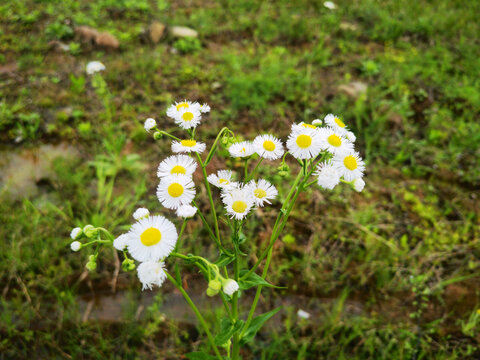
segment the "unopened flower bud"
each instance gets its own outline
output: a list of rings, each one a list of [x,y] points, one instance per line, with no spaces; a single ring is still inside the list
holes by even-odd
[[[215,280],[210,280],[208,284],[207,295],[209,296],[213,296],[217,295],[220,290],[222,286],[221,282],[219,280],[213,279]]]
[[[231,279],[226,279],[223,283],[223,292],[228,295],[231,296],[237,291],[238,291],[239,287],[238,283],[235,280]]]
[[[92,225],[86,225],[83,229],[83,233],[89,238],[93,238],[97,236],[98,232],[98,230]]]
[[[122,263],[122,270],[127,272],[130,271],[134,270],[137,267],[132,259],[125,259]]]
[[[81,235],[82,233],[82,229],[79,227],[73,228],[70,234],[71,239],[74,240],[78,239]]]
[[[147,132],[151,132],[149,131],[156,127],[156,122],[153,118],[149,118],[145,120],[144,127]]]
[[[75,252],[80,250],[80,249],[82,245],[79,241],[75,241],[70,244],[71,250]]]
[[[312,125],[317,126],[321,126],[323,122],[321,121],[323,120],[317,119],[316,119],[312,121]]]
[[[358,178],[354,180],[352,184],[355,191],[360,192],[364,189],[365,185],[364,179]]]
[[[87,270],[92,271],[94,271],[96,269],[97,265],[95,261],[89,261],[86,265]]]
[[[154,133],[153,136],[154,140],[160,140],[162,137],[163,136],[161,132],[158,131]]]

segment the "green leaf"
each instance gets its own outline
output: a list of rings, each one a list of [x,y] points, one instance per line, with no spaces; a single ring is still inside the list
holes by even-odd
[[[267,287],[280,289],[286,287],[280,287],[273,285],[269,283],[260,276],[253,272],[246,278],[238,281],[239,287],[242,290],[246,290],[255,286],[257,286],[261,285]],[[240,278],[248,272],[248,270],[242,270],[240,273]]]
[[[224,253],[222,253],[219,258],[215,263],[218,267],[222,267],[227,265],[234,261],[235,259],[235,257],[233,256],[231,257],[227,255]]]
[[[186,353],[186,357],[191,360],[217,360],[217,358],[213,356],[207,354],[203,352],[191,352],[187,354]]]
[[[271,311],[258,316],[253,319],[250,325],[246,331],[240,342],[241,342],[242,345],[252,340],[261,327],[263,326],[265,322],[275,315],[276,313],[280,311],[281,307],[279,307]]]
[[[221,328],[219,334],[217,334],[214,340],[215,340],[215,345],[220,346],[228,342],[228,340],[232,337],[234,333],[240,330],[243,326],[244,322],[242,320],[238,320],[234,325],[231,320],[228,318],[223,318],[221,322]]]

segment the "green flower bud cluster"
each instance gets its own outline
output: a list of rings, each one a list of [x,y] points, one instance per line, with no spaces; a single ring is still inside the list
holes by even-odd
[[[130,271],[134,270],[136,267],[136,266],[133,259],[126,258],[122,263],[122,270],[127,272]]]
[[[207,290],[206,292],[208,296],[212,297],[218,294],[222,287],[222,283],[219,280],[215,279],[209,281]]]
[[[92,271],[93,271],[97,268],[96,259],[96,255],[90,255],[89,258],[89,260],[86,265],[87,270]]]
[[[289,176],[290,172],[290,167],[284,162],[283,161],[277,169],[278,171],[278,175],[282,177],[286,177]]]
[[[154,140],[160,140],[163,136],[163,134],[159,131],[155,131],[157,132],[154,132],[153,136]]]
[[[91,239],[96,238],[99,232],[97,228],[96,228],[92,225],[86,225],[83,229],[83,233],[84,233],[86,237]]]

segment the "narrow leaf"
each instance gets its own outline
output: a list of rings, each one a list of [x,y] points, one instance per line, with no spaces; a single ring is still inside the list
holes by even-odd
[[[269,283],[260,276],[253,272],[246,278],[238,281],[240,289],[242,290],[246,290],[255,286],[257,286],[261,285],[267,287],[280,289],[285,287],[279,287]],[[247,273],[248,270],[242,270],[240,273],[240,278]]]
[[[258,316],[252,320],[252,321],[241,340],[241,344],[244,344],[252,340],[261,327],[263,326],[265,322],[275,315],[276,313],[280,311],[281,307],[279,307],[271,311]]]
[[[222,267],[227,265],[234,261],[235,259],[235,257],[233,256],[231,257],[223,253],[222,253],[219,258],[215,263],[218,267]]]

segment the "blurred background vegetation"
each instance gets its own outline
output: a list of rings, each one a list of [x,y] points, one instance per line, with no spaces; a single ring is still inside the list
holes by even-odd
[[[366,188],[361,195],[344,186],[329,192],[312,189],[299,203],[282,239],[276,244],[270,281],[288,290],[264,291],[263,308],[283,305],[283,309],[241,355],[247,359],[479,359],[479,299],[480,93],[479,2],[455,0],[387,1],[335,1],[333,10],[320,1],[193,0],[189,1],[143,0],[8,0],[0,5],[0,358],[132,359],[145,358],[179,359],[185,353],[202,347],[203,335],[179,295],[167,284],[158,291],[142,293],[135,273],[119,272],[119,259],[111,252],[104,253],[95,274],[84,271],[88,253],[72,253],[69,248],[71,227],[88,224],[104,225],[119,235],[132,222],[131,213],[140,205],[174,218],[161,208],[155,196],[155,167],[169,152],[169,141],[154,142],[141,127],[146,117],[155,117],[161,128],[179,132],[164,114],[169,103],[185,98],[209,103],[213,109],[198,131],[209,142],[224,124],[249,139],[266,130],[285,138],[292,122],[311,121],[332,112],[341,116],[357,136],[357,147],[367,161]],[[214,250],[199,221],[189,221],[184,249],[214,256]],[[186,286],[212,320],[222,315],[209,307],[204,294],[206,283],[191,267],[183,269]],[[268,223],[278,209],[273,208],[251,222],[251,261],[270,230]],[[105,63],[104,83],[85,75],[85,65],[94,59]],[[227,158],[212,165],[213,169],[239,165]],[[273,165],[262,170],[267,177],[275,177]],[[242,298],[247,305],[253,295],[247,291]]]

